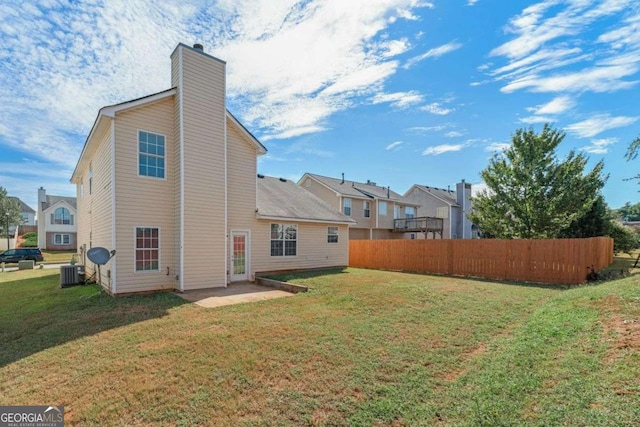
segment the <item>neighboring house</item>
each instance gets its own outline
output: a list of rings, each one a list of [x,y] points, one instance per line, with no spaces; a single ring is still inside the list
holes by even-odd
[[[471,196],[471,184],[464,180],[456,185],[456,191],[415,184],[404,195],[404,197],[421,206],[418,209],[418,216],[436,217],[443,219],[443,229],[442,236],[435,236],[434,238],[440,237],[446,239],[463,239],[478,238],[478,233],[476,228],[467,217],[470,212],[472,207]]]
[[[355,223],[349,227],[349,239],[390,239],[413,238],[412,233],[406,233],[406,221],[395,221],[416,218],[419,205],[386,187],[381,187],[370,181],[363,183],[328,177],[309,173],[305,173],[298,182],[300,186],[324,200],[336,210],[353,219]],[[398,222],[403,225],[402,229],[397,228]]]
[[[226,110],[226,63],[203,52],[202,45],[187,46],[180,43],[171,55],[171,89],[127,102],[100,109],[70,181],[78,187],[78,246],[88,275],[95,274],[97,269],[85,256],[90,247],[104,247],[117,253],[100,269],[100,277],[95,278],[111,295],[168,289],[185,290],[222,287],[229,283],[254,280],[257,272],[344,266],[348,265],[348,226],[352,221],[289,181],[257,176],[257,157],[266,153],[265,147]]]
[[[35,226],[35,217],[36,211],[29,206],[27,204],[17,197],[9,196],[8,199],[18,204],[21,213],[22,221],[19,225]],[[9,224],[9,231],[11,234],[15,232],[16,224]]]
[[[63,196],[47,195],[45,188],[41,187],[38,190],[37,224],[38,234],[38,245],[41,249],[52,250],[72,250],[76,249],[77,240],[76,207],[76,198]]]

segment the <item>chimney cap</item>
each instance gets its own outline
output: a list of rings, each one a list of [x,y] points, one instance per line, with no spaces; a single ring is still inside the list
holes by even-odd
[[[193,48],[202,52],[204,51],[203,46],[202,44],[198,43],[197,43],[193,45]]]

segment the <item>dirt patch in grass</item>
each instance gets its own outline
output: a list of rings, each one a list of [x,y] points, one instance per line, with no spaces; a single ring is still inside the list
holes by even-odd
[[[601,312],[601,320],[604,330],[604,335],[609,343],[610,350],[607,353],[607,359],[611,363],[619,358],[621,352],[626,352],[630,351],[640,354],[640,301],[624,299],[618,296],[610,295],[598,301],[598,307]]]

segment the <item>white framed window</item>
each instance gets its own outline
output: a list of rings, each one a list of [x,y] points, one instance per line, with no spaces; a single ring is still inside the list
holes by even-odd
[[[387,202],[385,201],[379,201],[378,203],[379,211],[379,215],[384,216],[388,215],[387,214]]]
[[[394,219],[399,219],[400,217],[400,207],[398,205],[394,205]]]
[[[343,201],[343,213],[348,216],[351,216],[351,199],[349,198],[344,198]]]
[[[370,202],[368,201],[364,201],[363,217],[368,218],[370,217]]]
[[[327,242],[330,243],[338,243],[339,232],[339,228],[336,226],[330,226],[328,227],[328,231]]]
[[[270,256],[297,256],[297,224],[271,224],[270,249]]]
[[[73,225],[73,216],[71,215],[69,210],[63,207],[58,207],[51,216],[51,223],[61,225]]]
[[[159,253],[160,247],[159,243],[160,239],[160,232],[159,228],[151,227],[135,227],[135,271],[160,271],[159,260]]]
[[[448,218],[449,216],[449,212],[448,207],[438,207],[436,210],[436,217],[439,218]]]
[[[411,218],[415,218],[415,207],[407,206],[405,208],[405,217],[410,219]]]
[[[165,179],[165,136],[144,131],[138,131],[139,164],[139,168],[138,172],[140,176],[144,176]]]
[[[54,245],[70,245],[71,243],[70,235],[68,234],[54,234]]]

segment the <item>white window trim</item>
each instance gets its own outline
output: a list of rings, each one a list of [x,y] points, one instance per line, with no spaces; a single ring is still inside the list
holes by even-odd
[[[339,231],[339,227],[337,226],[328,226],[327,229],[327,244],[338,244],[340,239],[339,238],[340,233]],[[334,236],[335,235],[337,238],[338,239],[334,242],[330,242],[329,239],[330,236]],[[336,234],[331,234],[330,235],[329,231],[331,228],[335,228],[336,230]]]
[[[270,258],[282,259],[283,258],[297,258],[299,251],[299,247],[298,243],[300,239],[300,233],[299,235],[300,228],[297,223],[272,222],[270,222],[268,230],[269,234],[269,250]],[[283,255],[271,255],[271,243],[274,239],[271,239],[271,225],[278,224],[283,226],[288,225],[296,225],[296,255],[285,255],[284,242],[283,245]],[[284,235],[283,233],[283,237],[282,241],[285,242]]]
[[[133,247],[134,251],[133,256],[133,270],[134,274],[147,274],[158,273],[162,271],[161,261],[162,259],[161,247],[162,245],[162,234],[160,226],[136,225],[133,229]],[[158,229],[158,270],[137,270],[136,267],[137,243],[137,228],[154,228]]]
[[[75,224],[73,224],[71,219],[72,215],[71,210],[64,206],[60,206],[53,210],[54,221],[50,223],[52,224],[50,225],[59,225],[72,226]],[[61,223],[56,222],[56,212],[61,209],[63,209],[67,211],[69,215],[69,223],[59,222]],[[49,220],[50,222],[50,217]]]
[[[352,216],[352,199],[350,198],[344,197],[343,200],[343,206],[342,213],[347,216]],[[346,211],[347,207],[349,209],[349,213],[347,215]],[[347,202],[348,200],[348,204],[347,206]]]
[[[55,233],[54,235],[53,244],[54,246],[58,246],[71,245],[71,235],[67,233]],[[56,237],[60,235],[60,239],[61,243],[56,243]],[[68,243],[64,243],[64,236],[67,236],[69,241]]]
[[[381,201],[380,199],[378,202],[378,212],[380,216],[388,216],[388,205],[386,201]],[[381,207],[384,203],[385,209],[383,214]]]
[[[167,163],[167,139],[166,135],[156,132],[143,129],[137,129],[136,134],[136,146],[137,158],[136,165],[136,173],[139,178],[155,180],[160,180],[165,181],[167,178]],[[164,171],[165,169],[164,177],[156,177],[145,175],[140,175],[140,138],[139,132],[144,132],[152,134],[161,136],[164,138],[165,144],[164,151],[165,153],[163,157],[164,158],[165,166]]]
[[[230,229],[230,236],[233,236],[233,233],[247,233],[247,239],[245,243],[245,260],[247,272],[246,273],[248,279],[252,279],[253,275],[251,271],[251,229]],[[233,254],[233,241],[230,237],[229,242],[229,262]],[[230,261],[229,277],[229,281],[233,274],[232,269],[233,265]]]
[[[363,217],[366,218],[370,218],[371,214],[371,206],[370,201],[366,200],[363,203]],[[369,211],[369,215],[367,217],[367,210]],[[367,207],[368,205],[368,209]]]

